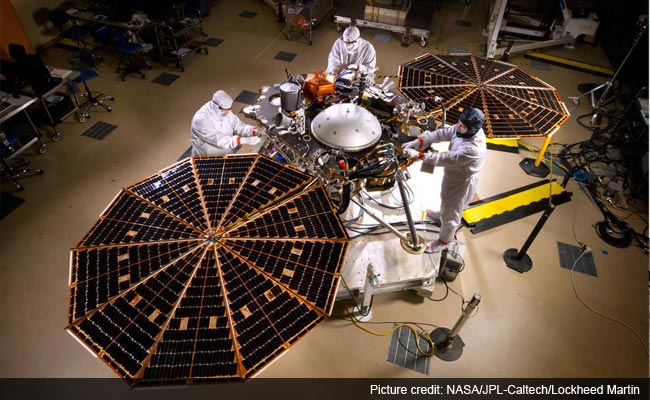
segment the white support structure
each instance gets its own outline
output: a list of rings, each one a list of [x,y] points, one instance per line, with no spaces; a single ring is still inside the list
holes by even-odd
[[[578,36],[583,35],[594,35],[599,23],[595,14],[591,14],[588,18],[573,18],[571,11],[567,8],[564,0],[558,0],[562,13],[562,24],[555,24],[550,35],[551,39],[546,40],[532,41],[528,43],[515,45],[510,47],[509,52],[512,53],[553,46],[562,45],[572,45]],[[486,57],[490,59],[503,54],[506,48],[498,48],[498,37],[500,32],[507,32],[542,38],[549,33],[535,29],[529,29],[511,26],[507,26],[507,20],[503,17],[509,0],[496,0],[491,10],[490,17],[487,27],[483,34],[487,36],[487,46]],[[528,19],[534,24],[533,19]],[[517,17],[526,19],[526,17]]]
[[[487,28],[488,32],[487,53],[487,58],[494,58],[497,47],[497,42],[499,31],[500,31],[506,6],[507,6],[507,0],[496,0],[491,12],[490,17]]]

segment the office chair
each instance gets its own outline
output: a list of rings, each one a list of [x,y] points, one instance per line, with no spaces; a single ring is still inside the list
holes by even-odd
[[[17,62],[4,59],[0,59],[0,74],[5,78],[0,81],[0,89],[6,93],[19,94],[27,85],[26,80]]]
[[[77,25],[74,19],[72,19],[64,10],[58,9],[51,12],[50,11],[49,18],[52,23],[60,32],[60,36],[74,41],[77,43],[77,47],[80,48],[85,47],[85,43],[82,39],[90,32],[89,27],[82,25]]]
[[[96,59],[90,50],[86,49],[80,49],[80,60],[90,67],[79,65],[71,68],[81,74],[70,82],[74,94],[75,85],[82,84],[86,92],[81,95],[86,100],[82,102],[77,101],[79,106],[80,114],[77,120],[82,123],[91,116],[89,112],[93,107],[99,106],[104,107],[108,112],[112,112],[112,107],[104,102],[107,100],[114,101],[113,96],[94,91],[89,88],[87,81],[97,78],[99,75],[96,69]]]
[[[112,33],[115,49],[119,56],[118,67],[116,71],[120,73],[121,80],[124,81],[126,76],[133,74],[139,75],[143,79],[145,79],[145,75],[141,69],[145,67],[151,68],[151,66],[146,60],[142,48],[143,48],[142,44],[130,42],[123,31],[116,30]]]
[[[39,96],[57,85],[61,82],[61,78],[51,76],[50,72],[40,56],[36,54],[27,54],[24,46],[11,42],[8,46],[10,57],[15,60],[19,67],[22,75],[26,82],[30,84],[36,95]]]
[[[9,158],[13,153],[18,141],[17,136],[13,135],[7,136],[4,132],[0,132],[0,181],[12,181],[17,191],[21,191],[25,188],[17,181],[20,179],[44,174],[42,169],[28,168],[26,167],[30,164],[29,160],[22,158]]]
[[[62,78],[58,77],[53,77],[46,65],[38,54],[26,54],[24,47],[20,44],[10,43],[8,47],[10,55],[17,63],[26,81],[31,86],[34,96],[41,97],[54,88],[62,82]],[[51,126],[54,132],[51,137],[53,141],[60,141],[61,135],[56,126],[61,122],[58,117],[52,114],[49,104],[49,96],[47,99],[41,98],[40,103],[45,114],[45,123]],[[60,97],[52,104],[58,104],[64,97]]]
[[[25,47],[23,45],[15,43],[9,43],[8,48],[10,57],[16,62],[19,63],[25,59],[26,53]]]

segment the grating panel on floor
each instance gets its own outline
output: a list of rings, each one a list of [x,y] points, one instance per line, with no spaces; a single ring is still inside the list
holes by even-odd
[[[248,11],[244,11],[238,15],[241,17],[246,18],[253,19],[257,14],[256,12]]]
[[[466,49],[456,47],[452,45],[449,45],[449,53],[452,54],[463,54],[468,53],[468,50]]]
[[[531,65],[532,68],[541,70],[548,71],[552,70],[552,66],[550,64],[542,62],[537,61],[533,61],[532,60]]]
[[[234,100],[234,101],[246,104],[255,104],[256,100],[257,100],[258,94],[254,92],[243,90]]]
[[[220,45],[220,44],[224,42],[224,41],[225,40],[212,37],[211,37],[204,41],[207,46],[214,47],[216,47]]]
[[[376,33],[373,38],[373,40],[380,42],[388,42],[390,41],[392,36],[389,34],[380,33]]]
[[[560,266],[563,268],[569,269],[596,277],[597,277],[597,273],[592,253],[585,254],[581,258],[582,251],[581,247],[571,245],[561,242],[557,242],[558,246],[558,251],[560,259]]]
[[[283,51],[279,51],[274,58],[282,61],[291,62],[298,55],[295,53],[287,52]]]
[[[82,136],[86,136],[98,140],[102,140],[110,134],[113,130],[117,128],[117,125],[115,125],[99,121],[82,133]]]
[[[422,356],[418,351],[415,336],[411,329],[404,327],[400,327],[392,333],[391,340],[388,352],[387,361],[423,374],[428,375],[429,371],[429,357]],[[422,338],[418,338],[420,346],[423,351],[430,351],[430,345]]]
[[[460,26],[467,27],[471,27],[471,21],[465,20],[456,19],[455,24]]]
[[[168,86],[170,85],[176,80],[180,77],[179,75],[163,72],[151,81],[152,83],[156,83],[161,85]]]

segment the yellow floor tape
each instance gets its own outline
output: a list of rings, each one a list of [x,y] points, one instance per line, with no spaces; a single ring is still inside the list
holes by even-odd
[[[552,55],[534,51],[528,51],[524,54],[526,58],[530,58],[560,66],[564,66],[568,68],[595,74],[601,76],[610,77],[614,75],[614,71],[609,68],[593,65],[578,61],[555,56]]]
[[[550,190],[548,184],[536,187],[495,200],[466,209],[463,213],[463,219],[470,224],[498,215],[511,211],[515,209],[549,197],[564,192],[564,188],[555,181],[550,182]]]

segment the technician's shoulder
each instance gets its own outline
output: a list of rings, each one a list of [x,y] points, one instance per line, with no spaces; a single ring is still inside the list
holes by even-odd
[[[475,141],[477,144],[479,146],[483,148],[487,147],[486,146],[487,138],[483,130],[481,129],[477,134],[475,137]]]
[[[365,39],[361,38],[360,39],[365,46],[366,48],[370,49],[374,52],[375,50],[374,45],[369,41]]]
[[[193,117],[193,120],[200,119],[208,118],[208,112],[209,102],[207,102],[196,111]]]

